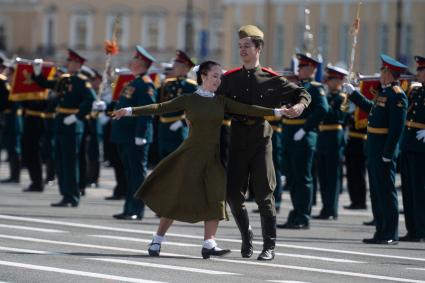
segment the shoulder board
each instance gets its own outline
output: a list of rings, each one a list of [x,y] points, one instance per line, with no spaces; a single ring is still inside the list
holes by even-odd
[[[172,82],[178,80],[175,78],[168,78],[166,79],[165,79],[164,83],[167,83]]]
[[[240,67],[230,70],[228,70],[228,71],[224,73],[224,75],[228,75],[236,72],[242,70],[242,67]]]
[[[319,82],[315,81],[311,81],[311,85],[316,86],[314,87],[319,87],[323,86],[323,84]]]
[[[77,76],[79,78],[83,80],[88,80],[88,77],[84,75],[79,73]]]
[[[0,80],[2,80],[6,81],[7,79],[7,77],[5,75],[1,74],[0,75]]]
[[[63,74],[59,77],[62,78],[69,78],[71,75],[67,73],[65,74]]]
[[[153,82],[151,78],[149,76],[145,75],[142,77],[142,78],[145,83],[148,83],[153,84]]]
[[[401,87],[399,86],[393,86],[392,88],[394,92],[398,94],[403,93],[404,93]]]
[[[92,88],[92,84],[91,83],[87,81],[86,83],[85,81],[85,87],[88,88]]]
[[[187,79],[186,81],[190,84],[195,85],[197,85],[197,82],[195,80],[191,79]]]
[[[279,74],[268,68],[264,67],[260,68],[263,70],[261,71],[264,71],[276,76],[279,76]]]

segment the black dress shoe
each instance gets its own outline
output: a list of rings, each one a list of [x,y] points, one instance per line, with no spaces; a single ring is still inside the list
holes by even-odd
[[[344,209],[355,210],[360,210],[367,209],[367,206],[365,205],[359,205],[351,204],[347,206],[344,206]]]
[[[273,260],[275,256],[275,254],[274,249],[263,249],[263,250],[257,258],[257,260],[266,261]]]
[[[125,198],[124,196],[117,196],[111,195],[113,196],[106,197],[103,199],[108,200],[121,200]]]
[[[201,252],[203,259],[208,259],[212,256],[223,256],[230,253],[231,251],[228,249],[217,249],[217,247],[215,247],[211,249],[203,248],[202,248]]]
[[[295,230],[308,229],[310,228],[309,224],[304,224],[288,223],[288,222],[286,223],[277,225],[277,228],[284,229],[291,229]]]
[[[313,219],[324,220],[337,220],[338,217],[336,216],[327,215],[323,215],[319,214],[320,215],[312,216]]]
[[[123,220],[140,220],[143,218],[139,215],[135,214],[126,214],[122,213],[120,214],[116,214],[112,216],[116,219]]]
[[[149,256],[159,257],[158,256],[160,255],[161,245],[162,244],[158,243],[151,242],[151,244],[149,246],[148,250]],[[158,250],[156,249],[152,249],[152,247],[156,247],[160,248]]]
[[[363,243],[367,244],[371,244],[388,245],[397,245],[399,241],[391,239],[385,240],[374,238],[365,238],[364,240],[363,238]]]
[[[412,237],[408,234],[406,234],[406,235],[399,238],[399,241],[404,242],[425,242],[425,237]]]
[[[38,187],[30,185],[29,187],[23,190],[23,192],[43,192],[44,188],[42,187]]]
[[[57,203],[51,203],[51,206],[54,207],[77,207],[78,205],[78,203],[75,203],[64,201],[63,200]]]
[[[5,183],[3,184],[10,183],[20,183],[20,180],[18,179],[13,178],[10,178],[2,180],[1,179],[0,183]]]
[[[374,219],[370,221],[363,222],[363,225],[368,226],[375,226],[376,224],[375,220]]]
[[[253,248],[252,241],[254,236],[252,231],[250,228],[248,231],[248,239],[244,240],[245,239],[242,239],[241,252],[241,256],[244,258],[250,258],[253,254]]]

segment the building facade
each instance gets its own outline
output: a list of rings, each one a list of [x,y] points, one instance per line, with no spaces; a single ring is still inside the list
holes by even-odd
[[[111,37],[114,20],[119,15],[120,25],[118,36],[121,52],[114,60],[114,66],[122,66],[126,64],[136,44],[140,44],[151,52],[161,61],[169,61],[177,47],[184,49],[186,40],[185,31],[187,0],[71,0],[67,1],[55,0],[0,0],[0,50],[4,50],[9,56],[17,56],[31,58],[41,57],[60,62],[64,59],[67,47],[74,48],[87,57],[91,65],[102,69],[104,59],[103,42]],[[264,30],[266,43],[262,58],[262,64],[279,70],[290,66],[292,55],[303,46],[306,19],[305,8],[310,8],[309,20],[313,37],[313,53],[320,54],[325,62],[349,64],[352,40],[350,29],[355,16],[359,0],[193,0],[193,56],[200,59],[208,58],[220,61],[226,69],[240,65],[237,42],[237,29],[243,24],[256,24]],[[369,74],[377,71],[379,67],[379,53],[386,53],[395,57],[396,53],[397,0],[364,0],[360,13],[361,21],[354,70]],[[425,18],[422,14],[425,9],[425,0],[403,0],[401,12],[402,17],[400,53],[403,61],[412,67],[414,64],[412,55],[424,55],[425,45]]]

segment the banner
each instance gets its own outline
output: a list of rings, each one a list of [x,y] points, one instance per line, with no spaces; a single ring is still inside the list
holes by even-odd
[[[112,85],[112,101],[118,101],[121,93],[122,91],[129,83],[130,82],[135,79],[135,76],[129,72],[116,72],[116,76],[117,76],[115,81]]]
[[[9,96],[9,100],[14,101],[39,100],[44,100],[48,98],[48,90],[40,86],[32,80],[33,71],[33,67],[31,63],[25,62],[18,62],[15,68],[11,85],[11,90]],[[49,80],[53,79],[56,71],[55,67],[51,64],[44,64],[42,67],[42,76]]]

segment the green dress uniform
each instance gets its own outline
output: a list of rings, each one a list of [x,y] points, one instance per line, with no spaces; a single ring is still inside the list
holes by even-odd
[[[55,80],[47,80],[41,75],[37,76],[33,76],[34,81],[43,87],[55,90],[58,95],[57,100],[56,115],[54,121],[56,170],[58,178],[59,189],[63,199],[58,204],[51,204],[54,206],[78,206],[80,198],[80,194],[78,186],[79,178],[79,170],[78,153],[84,127],[83,122],[86,116],[91,110],[92,104],[95,99],[95,95],[90,83],[87,81],[87,77],[77,72],[73,74],[65,74]],[[64,119],[68,116],[74,114],[78,118],[76,122],[69,125],[64,125]]]
[[[141,199],[155,212],[161,216],[181,221],[193,223],[200,221],[223,219],[227,218],[225,206],[226,186],[226,174],[220,158],[220,130],[225,112],[234,113],[246,116],[255,116],[274,115],[274,110],[266,108],[241,104],[223,96],[205,97],[196,93],[189,95],[181,96],[168,102],[133,108],[133,116],[169,113],[180,111],[185,111],[187,119],[191,122],[191,129],[188,137],[179,148],[160,162],[136,193],[136,197]]]
[[[335,219],[338,217],[338,203],[341,187],[342,160],[345,143],[344,126],[346,119],[346,113],[341,110],[341,105],[345,98],[345,95],[339,91],[329,92],[327,98],[329,106],[329,110],[323,119],[319,126],[319,131],[316,150],[317,166],[321,197],[323,206],[319,215],[313,218],[323,219],[327,219],[331,217]]]
[[[326,114],[328,110],[328,105],[323,85],[310,79],[300,81],[302,87],[303,86],[311,96],[312,101],[309,107],[296,119],[283,119],[283,144],[284,150],[283,157],[285,166],[284,171],[286,175],[286,186],[289,192],[293,207],[288,216],[287,223],[277,226],[281,228],[295,229],[302,228],[308,228],[312,203],[313,191],[312,168],[314,155],[316,148],[318,125]],[[301,128],[306,132],[303,138],[298,141],[294,141],[294,136]]]
[[[366,179],[366,163],[365,142],[367,139],[367,134],[366,127],[361,128],[357,128],[355,122],[354,114],[351,114],[348,118],[348,137],[345,149],[345,160],[347,184],[347,188],[351,204],[344,207],[347,209],[366,209],[366,194],[367,190]]]
[[[183,111],[173,113],[168,113],[164,114],[159,117],[158,132],[159,159],[163,158],[175,150],[187,136],[189,130],[185,122],[185,116]],[[179,77],[175,78],[170,78],[165,81],[159,96],[159,102],[164,102],[186,94],[191,94],[196,90],[197,86],[196,82],[186,77]],[[171,130],[169,126],[178,121],[181,121],[184,125],[175,131]]]
[[[282,125],[281,118],[277,117],[269,116],[264,117],[269,123],[273,130],[272,139],[272,149],[273,147],[272,155],[276,178],[276,186],[273,194],[275,201],[275,206],[276,212],[279,212],[280,210],[283,186],[282,181],[282,156],[283,152],[282,139]]]
[[[367,130],[368,136],[366,150],[367,150],[369,181],[373,215],[376,222],[376,231],[372,239],[363,239],[364,243],[381,244],[395,244],[398,240],[398,214],[399,216],[397,193],[395,187],[396,163],[398,152],[398,148],[406,118],[407,102],[407,98],[401,87],[395,82],[388,85],[383,85],[379,90],[377,97],[372,101],[363,96],[355,90],[348,98],[363,110],[369,113]],[[385,55],[380,55],[383,62],[383,68],[403,70],[408,68],[390,57]],[[385,163],[384,158],[390,161]]]
[[[5,125],[2,135],[1,145],[6,149],[8,156],[10,171],[10,178],[1,181],[7,183],[11,182],[16,183],[20,183],[21,155],[21,138],[23,129],[22,114],[22,109],[20,103],[9,101],[9,94],[10,86],[6,76],[0,74],[0,112],[3,112]]]
[[[28,188],[23,191],[30,192],[40,192],[44,190],[44,185],[42,168],[42,139],[45,129],[45,119],[53,119],[54,114],[46,111],[49,105],[49,100],[30,100],[22,102],[22,104],[24,111],[24,129],[22,139],[22,156],[28,170],[31,182]]]
[[[111,141],[117,144],[119,153],[124,169],[127,181],[127,186],[126,199],[123,210],[121,214],[114,215],[115,218],[122,219],[134,219],[142,219],[144,212],[144,203],[138,199],[134,198],[134,194],[144,181],[147,174],[147,167],[149,147],[152,142],[153,134],[152,116],[140,117],[136,119],[128,119],[112,120]],[[156,90],[150,77],[145,74],[140,74],[123,89],[115,109],[148,105],[156,102]],[[147,140],[144,145],[135,145],[135,137]]]
[[[406,124],[401,144],[401,165],[402,187],[403,205],[407,235],[400,237],[400,241],[425,241],[425,175],[423,170],[425,162],[425,140],[419,140],[416,132],[425,130],[425,87],[423,83],[415,83],[410,88],[408,97],[409,103]],[[420,56],[415,56],[418,71],[424,72],[425,66],[425,58]]]
[[[274,250],[276,234],[276,219],[275,202],[273,194],[276,184],[276,178],[272,155],[272,145],[271,138],[273,134],[273,130],[269,123],[263,118],[253,118],[242,115],[232,115],[230,154],[228,168],[227,198],[237,225],[241,233],[243,243],[241,251],[243,257],[250,257],[252,253],[252,247],[250,243],[252,236],[248,215],[244,204],[248,178],[253,187],[261,218],[263,241],[263,251]],[[279,107],[283,105],[293,105],[297,103],[302,103],[307,107],[310,102],[310,95],[302,88],[288,81],[283,77],[268,69],[258,66],[252,69],[239,68],[226,72],[223,77],[218,93],[241,103],[271,107]]]

